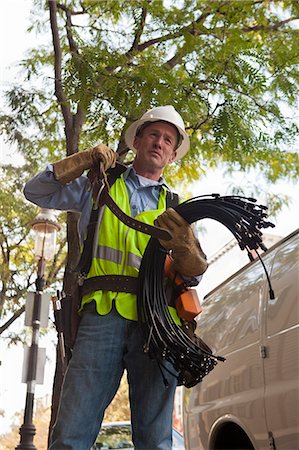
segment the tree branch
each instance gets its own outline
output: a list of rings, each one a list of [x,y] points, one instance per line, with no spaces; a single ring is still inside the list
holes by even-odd
[[[128,53],[129,54],[136,50],[138,47],[139,41],[144,29],[147,12],[147,8],[143,7],[142,10],[140,21],[137,27],[133,43]],[[151,0],[149,0],[148,2],[150,5],[151,1]]]
[[[75,57],[79,55],[79,51],[77,46],[73,37],[72,28],[72,23],[71,16],[72,16],[71,12],[68,8],[64,7],[63,10],[65,11],[66,15],[66,28],[67,36],[69,44],[70,51],[73,57],[75,56]]]
[[[135,49],[136,51],[141,52],[153,45],[160,43],[180,37],[186,33],[190,33],[190,34],[195,36],[201,34],[198,29],[198,25],[201,23],[210,15],[211,11],[210,9],[206,9],[206,11],[200,15],[197,19],[188,25],[183,27],[179,30],[175,32],[166,35],[151,39],[143,43],[136,46]],[[131,53],[131,48],[130,50],[127,54]]]
[[[50,22],[52,34],[54,53],[54,63],[55,85],[55,94],[61,107],[65,123],[65,132],[67,137],[71,131],[72,120],[71,113],[69,103],[66,95],[63,88],[62,79],[62,53],[60,44],[58,27],[57,20],[57,4],[56,0],[48,0],[48,3],[50,15]]]
[[[251,27],[244,27],[243,26],[242,31],[247,32],[257,31],[261,30],[270,31],[275,31],[279,28],[292,21],[297,20],[299,19],[299,15],[298,17],[292,17],[276,23],[272,25],[258,25]],[[172,69],[173,67],[181,62],[183,58],[186,53],[183,50],[183,46],[171,59],[166,62],[163,66],[166,69]],[[191,34],[195,36],[204,33],[195,33],[191,31],[187,31]],[[207,12],[207,14],[203,14],[196,22],[197,23],[199,19],[203,16],[206,16],[202,19],[204,20],[208,14]],[[220,30],[219,28],[218,31]]]
[[[182,30],[181,30],[174,33],[170,33],[166,35],[160,36],[156,38],[151,39],[143,43],[136,46],[135,49],[136,51],[141,52],[150,47],[158,43],[162,43],[166,41],[174,39],[180,37],[182,34]],[[128,54],[130,51],[129,49],[129,51]]]
[[[70,127],[71,131],[68,136],[67,143],[68,155],[78,151],[79,138],[85,118],[85,112],[81,105],[82,102],[79,102],[77,108],[77,113],[71,116],[71,122]],[[70,52],[72,56],[74,63],[79,71],[82,61],[80,59],[80,54],[79,49],[77,45],[73,36],[72,29],[72,17],[75,13],[65,6],[60,4],[56,5],[65,12],[66,16],[66,32],[69,45]]]
[[[196,20],[189,25],[183,28],[178,32],[177,31],[178,36],[177,37],[184,35],[186,33],[188,33],[193,36],[198,36],[206,33],[201,32],[200,32],[198,28],[199,24],[202,24],[206,18],[210,15],[211,11],[212,10],[208,9],[200,15]],[[181,62],[183,57],[186,53],[186,52],[183,45],[183,47],[179,49],[177,53],[170,59],[165,63],[163,65],[164,69],[166,69],[170,70],[176,65],[180,62]],[[207,33],[208,29],[205,29]]]
[[[15,313],[14,313],[12,317],[5,323],[0,328],[0,335],[7,329],[8,329],[11,324],[25,311],[25,305],[24,305]]]
[[[217,109],[225,105],[226,101],[225,101],[221,103],[217,103],[213,111],[208,113],[205,119],[204,118],[201,122],[197,122],[192,126],[188,127],[189,129],[196,130],[200,129],[210,118],[212,118],[215,113]]]
[[[72,10],[64,5],[60,3],[57,3],[57,8],[58,8],[66,12],[69,11],[70,14],[73,15],[82,15],[87,13],[87,9],[84,6],[82,1],[81,4],[82,10],[80,11],[76,11]]]
[[[290,22],[294,21],[299,19],[299,16],[294,16],[296,17],[291,17],[287,19],[283,20],[273,24],[265,25],[257,25],[250,27],[244,27],[243,26],[242,31],[247,32],[258,31],[262,30],[269,31],[275,31],[279,28]]]
[[[207,34],[208,30],[206,28],[204,33],[199,31],[196,25],[203,22],[210,14],[212,10],[206,10],[201,16],[189,25],[185,27],[174,33],[170,33],[166,35],[151,39],[148,41],[138,45],[134,49],[140,52],[153,45],[177,38],[181,36],[186,33],[188,33],[194,36],[198,36],[203,34]],[[275,31],[288,23],[299,19],[299,17],[295,16],[278,22],[274,24],[270,25],[258,25],[250,27],[243,27],[242,30],[244,32],[249,32],[262,30],[269,31]],[[176,65],[181,62],[183,57],[185,53],[182,47],[174,56],[162,66],[166,69],[172,69]],[[222,30],[222,27],[217,29],[218,33]],[[218,11],[220,13],[220,7]],[[127,53],[131,52],[131,50]]]
[[[28,233],[26,230],[20,238],[19,236],[19,240],[14,244],[10,246],[11,251],[12,251],[16,248],[20,246],[20,244],[24,241],[28,234]]]

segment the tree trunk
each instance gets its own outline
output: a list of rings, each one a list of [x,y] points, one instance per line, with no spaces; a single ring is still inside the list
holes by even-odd
[[[60,397],[61,389],[64,377],[62,360],[59,345],[57,345],[56,350],[56,364],[53,384],[52,393],[51,414],[48,432],[48,447],[50,443],[51,433],[54,424],[56,420],[58,409]],[[71,353],[69,349],[66,349],[66,358],[68,363],[71,357]]]
[[[85,111],[79,103],[76,114],[72,114],[70,107],[70,102],[66,94],[62,80],[62,52],[57,17],[57,1],[49,0],[48,2],[53,43],[54,55],[55,93],[64,119],[66,143],[66,155],[68,156],[78,152],[80,135],[85,117]],[[76,280],[74,271],[79,260],[80,250],[79,238],[77,228],[79,214],[70,212],[67,215],[67,231],[68,253],[67,262],[64,277],[64,292],[67,294],[71,292],[71,288],[75,285]],[[59,346],[57,346],[57,352],[56,367],[53,385],[52,396],[52,403],[49,436],[51,435],[51,430],[56,418],[63,378],[62,369],[62,359],[61,361]],[[71,358],[70,350],[66,349],[67,353],[67,361]],[[76,310],[71,312],[75,314]]]

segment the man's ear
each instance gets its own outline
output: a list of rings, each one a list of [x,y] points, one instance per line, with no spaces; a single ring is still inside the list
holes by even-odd
[[[134,148],[138,148],[137,147],[139,141],[139,137],[135,135],[135,137],[133,143]]]
[[[169,164],[173,162],[175,159],[177,155],[177,151],[174,151],[170,157],[169,160]]]

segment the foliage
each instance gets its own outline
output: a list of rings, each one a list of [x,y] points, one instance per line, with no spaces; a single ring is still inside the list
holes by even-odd
[[[121,380],[119,388],[113,400],[107,409],[105,413],[104,420],[102,421],[106,422],[121,421],[125,421],[130,420],[130,410],[128,396],[129,396],[128,391],[128,384],[126,376],[124,375]]]
[[[117,149],[124,128],[149,107],[161,104],[172,104],[183,114],[192,142],[192,151],[169,171],[169,179],[181,178],[180,171],[190,180],[199,178],[203,160],[207,169],[223,162],[237,170],[259,169],[273,183],[280,178],[298,177],[298,156],[294,152],[298,123],[283,113],[284,104],[294,108],[298,100],[298,51],[299,31],[296,27],[299,17],[299,4],[290,0],[283,1],[233,0],[177,0],[173,2],[157,0],[108,1],[66,0],[59,3],[50,1],[52,36],[57,39],[56,47],[46,45],[32,50],[22,64],[27,83],[6,93],[11,113],[1,117],[2,126],[11,141],[17,141],[20,149],[32,163],[60,157],[64,151],[64,139],[68,140],[66,110],[74,121],[81,111],[77,144],[80,149],[102,141]],[[49,17],[43,2],[36,0],[31,29],[49,30]],[[55,99],[53,95],[54,84],[52,70],[53,63],[56,70]],[[58,28],[54,29],[54,17]]]
[[[43,399],[39,399],[36,403],[36,411],[34,415],[34,424],[36,427],[36,434],[34,438],[34,444],[38,450],[46,450],[48,446],[47,445],[47,432],[49,423],[50,415],[50,406],[46,405]],[[20,440],[19,429],[23,420],[23,412],[17,412],[14,416],[13,424],[9,432],[0,436],[1,439],[0,450],[11,450],[15,449],[18,444]]]
[[[29,177],[32,172],[32,168],[26,164],[21,167],[6,166],[1,169],[0,190],[0,318],[4,320],[10,312],[17,317],[19,312],[23,310],[27,291],[35,289],[34,283],[36,278],[36,261],[34,260],[33,243],[33,236],[30,235],[30,223],[38,212],[37,208],[27,202],[23,196],[22,191],[25,180]],[[60,236],[57,254],[51,264],[47,266],[46,279],[46,287],[52,285],[56,277],[61,278],[61,269],[65,256],[65,240],[64,233],[62,230]],[[1,326],[1,333],[5,328],[4,324]],[[16,339],[12,334],[11,338]]]
[[[104,421],[121,421],[130,420],[130,412],[128,398],[128,385],[125,375],[121,381],[119,389],[115,397],[105,413]],[[47,450],[47,439],[50,416],[50,406],[42,399],[37,399],[33,421],[36,428],[36,435],[34,438],[34,445],[40,450]],[[14,416],[13,422],[10,432],[0,436],[1,443],[0,446],[0,450],[14,450],[20,439],[19,429],[23,421],[23,412],[17,412]]]

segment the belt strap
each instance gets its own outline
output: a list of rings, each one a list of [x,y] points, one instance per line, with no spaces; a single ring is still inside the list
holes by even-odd
[[[125,213],[119,207],[112,198],[106,188],[104,188],[102,194],[101,201],[106,204],[106,205],[117,218],[129,227],[148,235],[152,236],[154,238],[168,241],[168,240],[172,239],[172,234],[168,230],[158,227],[150,225],[129,216]]]
[[[81,292],[82,296],[99,290],[108,291],[119,292],[132,293],[137,294],[138,279],[134,277],[121,275],[107,275],[105,276],[101,276],[93,277],[86,279],[81,287]]]

